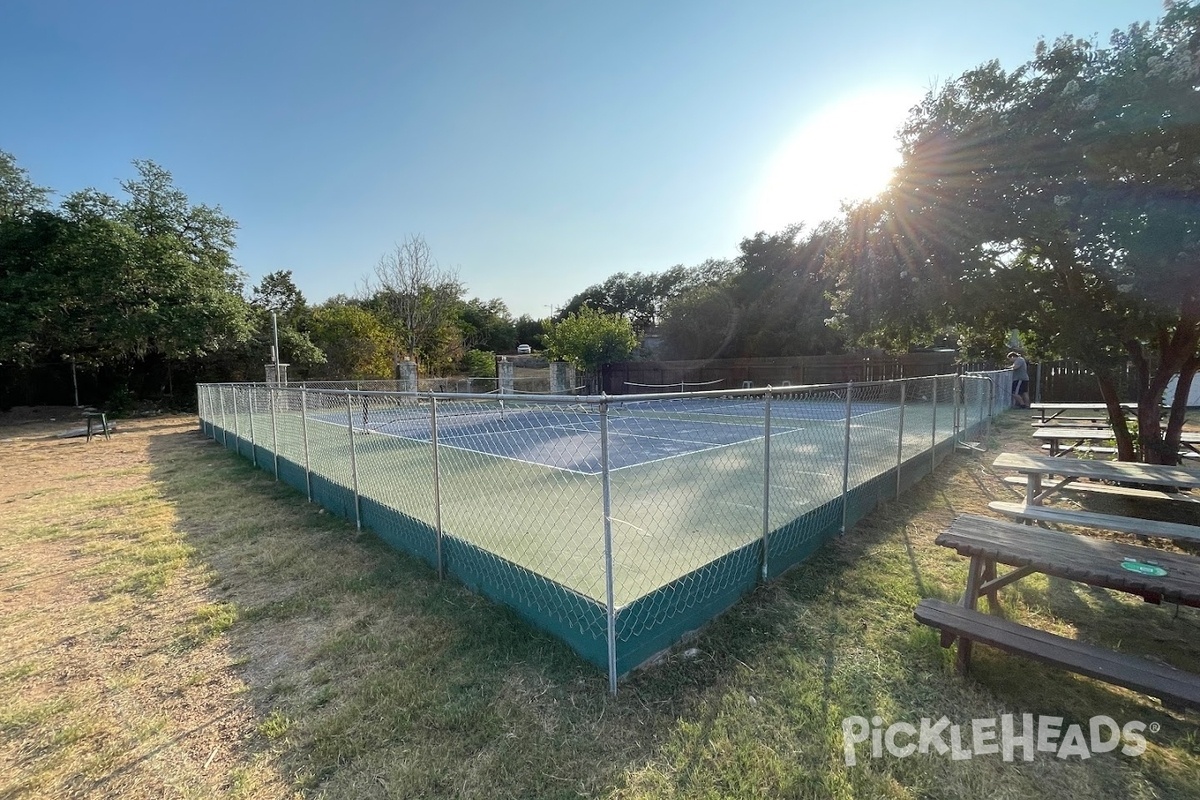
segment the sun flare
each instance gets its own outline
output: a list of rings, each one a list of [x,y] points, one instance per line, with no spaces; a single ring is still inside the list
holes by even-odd
[[[804,222],[809,228],[837,214],[842,202],[866,199],[877,194],[885,188],[900,160],[895,135],[911,107],[920,100],[920,92],[899,90],[861,94],[826,107],[807,117],[798,129],[769,159],[754,193],[751,224],[754,229],[775,232],[793,223]]]

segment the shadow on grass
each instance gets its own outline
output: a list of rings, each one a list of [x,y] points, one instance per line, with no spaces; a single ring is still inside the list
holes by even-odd
[[[958,504],[928,480],[772,583],[759,588],[658,664],[624,679],[617,699],[608,698],[605,676],[554,638],[530,627],[513,613],[436,576],[425,564],[307,503],[302,495],[213,443],[197,448],[197,432],[156,434],[149,447],[154,479],[178,512],[178,528],[213,575],[209,600],[236,606],[239,618],[220,638],[234,655],[266,731],[243,747],[270,755],[299,789],[339,797],[430,796],[734,796],[740,783],[818,797],[850,785],[861,796],[884,794],[899,785],[938,785],[947,769],[972,770],[971,765],[911,761],[851,772],[840,766],[839,720],[849,714],[994,716],[997,702],[1008,708],[1080,718],[1096,708],[1146,718],[1148,706],[1134,695],[1117,701],[1109,689],[996,653],[982,653],[972,681],[952,675],[936,634],[915,624],[911,610],[921,596],[961,593],[967,562],[930,574],[929,558],[945,558],[921,534]],[[1163,631],[1161,619],[1141,627],[1127,605],[1107,596],[1081,596],[1052,585],[1048,592],[1021,589],[1020,597],[1076,622],[1083,638],[1113,636],[1112,618],[1119,613],[1146,643]],[[1135,766],[1115,763],[1101,769],[1103,786],[1132,795],[1148,780]],[[938,480],[962,480],[979,462],[964,457],[939,470]],[[1014,790],[1040,786],[1044,776],[1013,771],[1000,773]],[[1174,786],[1170,771],[1151,780]],[[1186,737],[1179,722],[1171,735]]]

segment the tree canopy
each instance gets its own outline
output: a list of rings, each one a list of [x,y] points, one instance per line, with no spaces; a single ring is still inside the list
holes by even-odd
[[[901,341],[950,325],[989,336],[999,345],[1010,327],[1026,331],[1044,352],[1076,358],[1096,372],[1116,430],[1121,457],[1174,462],[1188,387],[1197,368],[1200,337],[1200,128],[1200,8],[1174,2],[1157,26],[1139,25],[1113,35],[1108,47],[1067,37],[1039,45],[1033,60],[1008,73],[992,61],[931,92],[914,112],[901,134],[903,162],[889,192],[851,212],[839,260],[842,266],[836,310],[845,329],[859,337]],[[1138,370],[1139,438],[1135,444],[1119,411],[1114,369],[1132,359]],[[1180,390],[1165,433],[1160,428],[1157,407],[1170,376],[1180,373]]]
[[[7,210],[0,218],[0,293],[7,301],[0,309],[0,361],[28,363],[66,358],[92,365],[129,364],[151,356],[176,361],[206,356],[229,344],[245,340],[249,330],[248,309],[240,294],[242,276],[232,259],[236,223],[217,208],[190,204],[185,194],[173,185],[170,173],[149,161],[134,162],[139,176],[122,184],[128,198],[120,200],[91,189],[69,194],[54,212],[42,209],[45,191],[32,186],[6,155],[0,181],[9,187],[0,192]]]
[[[629,319],[619,314],[606,313],[584,305],[579,311],[568,315],[562,320],[551,323],[549,330],[543,336],[545,351],[551,358],[570,362],[582,373],[594,376],[603,365],[625,360],[637,345],[637,339]]]

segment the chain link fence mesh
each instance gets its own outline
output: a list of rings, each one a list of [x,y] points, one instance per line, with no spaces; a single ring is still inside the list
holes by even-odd
[[[984,436],[993,414],[1010,406],[1009,371],[865,383],[665,394],[579,397],[469,391],[396,392],[396,381],[287,384],[211,384],[197,387],[201,431],[327,509],[373,531],[396,548],[412,554],[559,636],[590,661],[608,669],[613,692],[618,678],[721,612],[756,585],[799,563],[829,537],[846,531],[883,500],[895,498],[957,447]]]

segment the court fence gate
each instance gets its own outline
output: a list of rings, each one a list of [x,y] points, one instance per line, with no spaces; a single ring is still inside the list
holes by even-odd
[[[801,562],[825,541],[848,531],[881,502],[900,496],[958,447],[976,447],[998,412],[1011,406],[1011,370],[870,382],[702,392],[609,396],[477,395],[367,390],[356,384],[204,384],[197,386],[200,431],[324,507],[428,563],[441,578],[448,574],[563,640],[585,659],[607,671],[613,694],[619,678],[716,617],[749,591]]]

